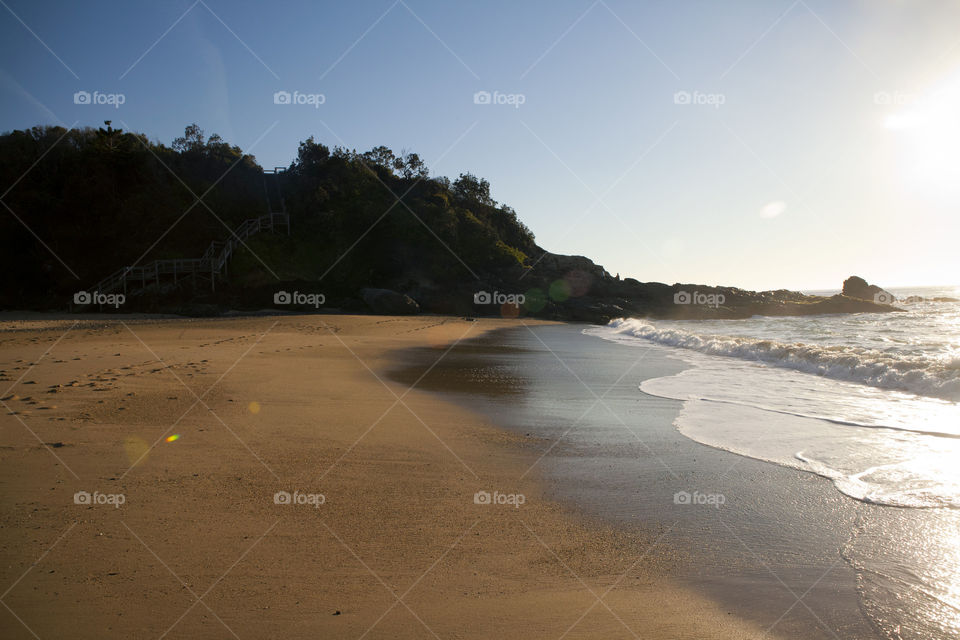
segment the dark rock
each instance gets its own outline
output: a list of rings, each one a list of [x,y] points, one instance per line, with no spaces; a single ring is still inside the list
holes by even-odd
[[[561,276],[574,271],[578,271],[583,272],[601,280],[613,280],[612,276],[601,266],[596,264],[591,260],[582,256],[572,256],[556,254],[546,252],[542,257],[538,265],[538,269]]]
[[[558,315],[563,318],[600,324],[605,324],[612,319],[629,315],[625,312],[624,308],[616,304],[612,304],[606,301],[598,301],[594,299],[583,298],[579,299],[574,298],[558,305],[559,311]]]
[[[843,286],[842,295],[852,298],[856,298],[864,300],[869,300],[881,304],[891,304],[896,302],[896,297],[878,286],[868,284],[863,278],[856,276],[852,276],[844,281]]]
[[[361,298],[374,313],[386,315],[414,315],[420,312],[420,306],[410,297],[394,291],[386,289],[365,288],[360,291]]]

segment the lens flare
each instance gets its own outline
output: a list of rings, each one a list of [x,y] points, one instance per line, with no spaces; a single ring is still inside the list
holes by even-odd
[[[144,440],[138,437],[133,436],[129,436],[124,439],[124,449],[128,462],[132,465],[136,464],[144,460],[147,456],[151,446]]]
[[[170,443],[171,443],[181,438],[180,434],[174,434],[165,438],[165,442]]]
[[[257,414],[260,412],[261,406],[257,401],[251,401],[248,406],[248,410],[253,414]]]
[[[566,280],[561,279],[553,282],[549,288],[549,298],[557,302],[563,302],[570,298],[571,292],[571,286]]]

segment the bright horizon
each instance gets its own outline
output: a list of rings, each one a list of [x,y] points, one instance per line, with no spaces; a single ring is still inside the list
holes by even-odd
[[[552,3],[550,11],[502,2],[473,7],[400,0],[345,7],[303,2],[278,10],[209,0],[138,6],[105,2],[56,10],[22,0],[8,0],[0,9],[0,96],[4,131],[39,125],[100,126],[104,119],[168,144],[192,122],[251,153],[265,167],[290,165],[299,141],[312,136],[324,144],[365,150],[378,145],[420,153],[434,176],[470,172],[490,180],[494,198],[513,207],[548,251],[587,256],[613,273],[643,281],[700,283],[758,289],[836,289],[854,273],[887,288],[957,283],[960,188],[960,47],[960,6],[950,2],[752,3],[639,6],[611,0]],[[81,92],[123,95],[120,107],[76,103],[74,95]],[[323,104],[276,104],[277,92],[323,96]]]

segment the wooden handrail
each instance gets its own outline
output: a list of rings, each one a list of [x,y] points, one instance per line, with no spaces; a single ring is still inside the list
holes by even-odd
[[[100,293],[110,293],[123,285],[124,291],[129,280],[145,282],[149,279],[159,280],[160,274],[186,274],[201,273],[212,278],[220,274],[235,250],[245,239],[263,230],[273,231],[277,226],[285,226],[289,235],[289,214],[273,212],[246,220],[237,227],[225,241],[212,241],[200,259],[171,259],[155,260],[147,265],[123,267],[99,282],[93,290]]]

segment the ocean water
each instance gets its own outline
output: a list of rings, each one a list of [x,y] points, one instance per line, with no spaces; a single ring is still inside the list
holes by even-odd
[[[857,574],[863,607],[882,636],[889,638],[960,638],[960,303],[931,300],[940,297],[960,297],[956,288],[924,288],[891,291],[898,296],[919,298],[900,305],[905,313],[698,321],[652,321],[620,318],[603,327],[591,327],[584,332],[632,349],[652,350],[682,361],[688,368],[677,374],[643,380],[636,393],[684,401],[674,426],[684,435],[697,442],[757,460],[829,478],[836,490],[851,499],[884,507],[881,515],[857,521],[840,553]]]

